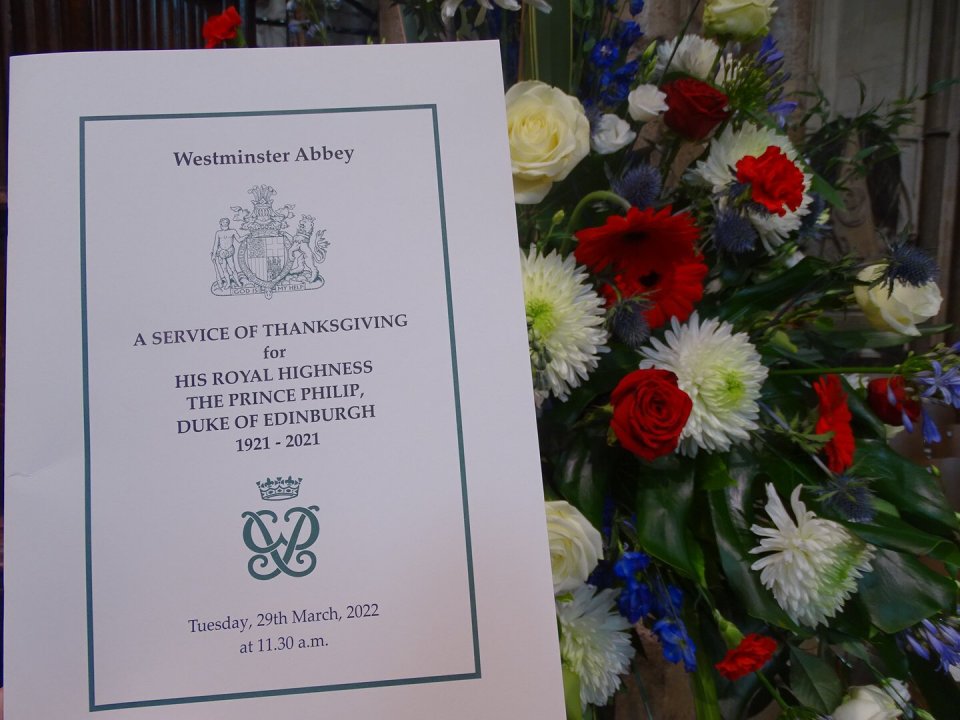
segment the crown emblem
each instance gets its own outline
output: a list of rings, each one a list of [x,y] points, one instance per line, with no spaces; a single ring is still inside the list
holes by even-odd
[[[291,475],[286,478],[279,476],[275,478],[268,478],[263,481],[257,481],[257,485],[263,500],[268,500],[273,501],[297,498],[302,478],[294,479]]]

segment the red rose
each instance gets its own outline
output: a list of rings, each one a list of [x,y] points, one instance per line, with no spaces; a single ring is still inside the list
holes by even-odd
[[[771,638],[752,633],[745,637],[737,647],[728,651],[722,661],[716,664],[716,668],[721,675],[729,680],[733,681],[759,670],[768,662],[777,649],[777,642]]]
[[[728,102],[727,96],[706,83],[692,78],[681,78],[665,85],[662,89],[666,96],[666,102],[668,109],[664,115],[664,121],[668,127],[687,139],[694,140],[703,140],[722,121],[727,119],[731,113],[727,108]]]
[[[769,212],[784,216],[788,207],[792,212],[799,207],[803,199],[803,191],[804,179],[802,171],[776,146],[770,145],[760,157],[745,156],[736,163],[737,182],[750,184],[752,200],[766,208]]]
[[[818,434],[833,432],[833,436],[827,443],[824,449],[827,456],[827,465],[832,472],[842,473],[852,464],[855,450],[854,438],[850,424],[852,417],[847,404],[846,394],[843,389],[839,377],[831,374],[823,376],[812,385],[819,398],[819,417],[814,431]]]
[[[876,415],[886,424],[897,426],[908,425],[920,418],[921,406],[917,400],[907,396],[905,383],[902,376],[893,376],[889,378],[877,378],[870,381],[868,385],[868,403]]]
[[[622,446],[631,452],[648,461],[673,452],[677,447],[680,435],[692,410],[692,401],[686,393],[679,389],[675,375],[671,372],[659,369],[645,369],[632,372],[622,379],[612,393],[611,398],[614,410],[611,426]]]
[[[577,232],[578,245],[575,251],[576,260],[598,274],[608,269],[613,276],[613,287],[605,285],[600,289],[610,306],[616,303],[618,296],[625,298],[641,296],[651,303],[644,316],[652,329],[663,326],[674,315],[682,322],[688,318],[703,295],[703,280],[709,270],[695,247],[700,235],[692,214],[685,212],[672,214],[672,206],[667,206],[659,210],[630,208],[625,216],[610,215],[603,226],[583,229]]]
[[[208,18],[202,29],[202,34],[206,43],[205,48],[212,48],[220,42],[236,38],[238,29],[242,23],[242,19],[234,6],[229,6],[223,13]]]

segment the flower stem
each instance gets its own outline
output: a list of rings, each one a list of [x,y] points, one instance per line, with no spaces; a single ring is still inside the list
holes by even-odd
[[[581,215],[589,204],[598,201],[605,201],[611,204],[619,205],[624,210],[628,210],[632,207],[629,202],[620,196],[610,191],[599,190],[587,194],[577,205],[574,209],[570,217],[567,227],[568,237],[564,239],[560,249],[560,255],[566,255],[569,251],[569,246],[574,233],[580,226]]]
[[[692,9],[688,16],[684,25],[676,38],[676,43],[670,56],[658,81],[658,85],[662,83],[668,72],[670,66],[679,47],[681,41],[685,35],[695,15],[700,4],[700,0],[696,0]]]
[[[757,672],[756,674],[760,681],[765,687],[774,699],[783,710],[788,710],[790,706],[775,687],[762,672]]]
[[[865,366],[846,366],[842,367],[831,367],[827,368],[817,367],[784,369],[780,370],[771,370],[770,375],[786,376],[805,375],[841,374],[852,373],[891,374],[898,372],[899,367]]]

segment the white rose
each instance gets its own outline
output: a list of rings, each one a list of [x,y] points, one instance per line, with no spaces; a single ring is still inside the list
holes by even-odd
[[[505,98],[510,149],[514,184],[515,202],[519,204],[534,204],[540,202],[549,191],[553,183],[564,179],[588,153],[590,148],[590,128],[581,103],[575,98],[540,81],[525,81],[516,84],[507,91]]]
[[[592,148],[599,154],[611,154],[632,143],[636,137],[636,132],[632,130],[629,124],[614,114],[603,114],[596,124],[591,139]]]
[[[922,333],[915,326],[938,314],[942,301],[941,293],[936,283],[932,281],[918,287],[906,284],[898,280],[894,282],[891,294],[889,284],[882,283],[875,286],[859,285],[854,288],[855,298],[872,326],[881,330],[891,330],[905,335],[918,336]],[[871,282],[877,279],[884,270],[884,264],[873,264],[861,270],[857,277],[860,281]]]
[[[657,49],[657,58],[656,71],[660,77],[666,68],[670,72],[681,72],[701,80],[706,80],[712,68],[720,49],[714,41],[693,34],[683,36],[678,48],[676,39],[660,44]]]
[[[704,10],[703,27],[707,34],[726,36],[744,40],[752,39],[766,33],[769,24],[777,8],[773,6],[774,0],[710,0]]]
[[[669,109],[666,103],[666,95],[656,85],[645,84],[639,86],[628,94],[628,112],[632,119],[639,122],[646,122],[654,119]]]
[[[874,685],[851,687],[846,695],[843,703],[832,714],[833,720],[894,720],[901,717],[902,711],[898,704],[889,693]],[[898,683],[900,687],[897,691],[904,700],[908,700],[909,696],[902,684]]]
[[[585,582],[602,556],[602,543],[600,534],[581,513],[578,509],[564,501],[545,502],[553,581],[555,594],[572,591]]]

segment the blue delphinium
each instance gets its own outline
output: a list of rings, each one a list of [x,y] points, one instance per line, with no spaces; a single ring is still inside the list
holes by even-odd
[[[683,602],[683,593],[680,588],[664,582],[658,574],[648,575],[647,570],[656,571],[649,556],[642,552],[625,552],[614,566],[614,574],[625,582],[617,602],[619,611],[632,625],[648,618],[653,620],[652,630],[660,641],[665,659],[676,664],[682,660],[686,671],[696,670],[695,647],[679,615]]]
[[[664,656],[668,661],[676,663],[682,660],[686,671],[691,672],[696,670],[695,646],[688,634],[684,624],[681,619],[665,618],[656,622],[652,629],[660,641],[663,649]]]
[[[625,101],[639,70],[639,61],[626,59],[630,50],[643,34],[639,25],[633,20],[620,20],[603,31],[601,36],[593,37],[588,30],[581,39],[584,48],[589,48],[583,70],[581,100],[586,108],[595,108],[602,112],[610,111]],[[621,0],[608,0],[608,5],[614,8],[613,12],[617,15],[622,4]]]
[[[611,39],[602,39],[595,44],[590,55],[590,60],[592,64],[598,68],[606,69],[611,67],[619,57],[620,54],[619,45]]]

